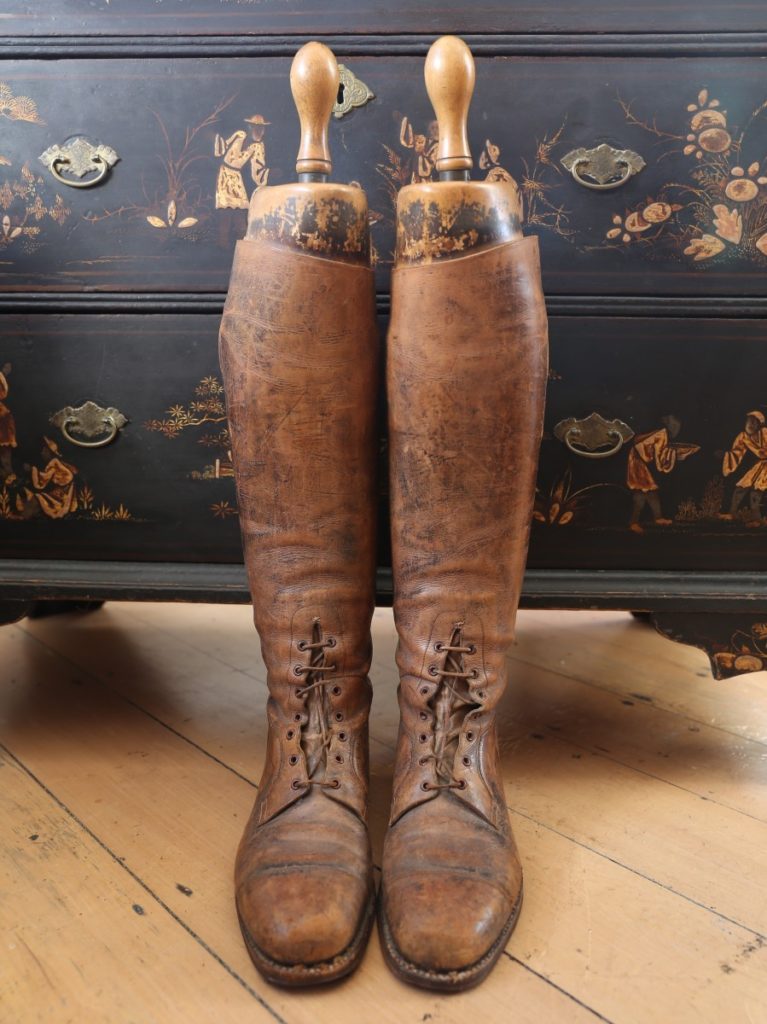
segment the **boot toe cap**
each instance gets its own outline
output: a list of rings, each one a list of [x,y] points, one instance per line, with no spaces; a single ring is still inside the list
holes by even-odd
[[[388,885],[384,905],[386,924],[396,950],[406,961],[425,970],[442,972],[463,970],[481,960],[506,930],[514,908],[514,902],[506,892],[491,882],[456,872],[446,876],[415,876]]]
[[[312,964],[331,960],[343,953],[353,943],[366,909],[368,895],[360,881],[338,871],[303,868],[295,873],[256,874],[237,892],[237,908],[242,926],[249,939],[265,957],[279,964]]]

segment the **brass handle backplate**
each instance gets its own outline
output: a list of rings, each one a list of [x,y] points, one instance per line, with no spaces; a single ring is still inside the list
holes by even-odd
[[[635,435],[633,429],[618,418],[607,422],[600,414],[593,412],[588,417],[579,420],[573,417],[560,421],[554,428],[554,434],[571,452],[582,457],[594,459],[607,458],[617,453],[625,443]]]
[[[562,165],[570,172],[577,183],[587,188],[595,190],[610,190],[620,187],[645,166],[645,161],[640,155],[630,150],[619,150],[604,143],[592,149],[579,148],[568,153],[561,160]]]
[[[90,400],[79,407],[68,406],[51,416],[50,422],[58,427],[68,441],[80,447],[91,448],[104,447],[112,442],[121,428],[128,422],[127,418],[115,407],[103,408]],[[82,438],[96,438],[96,440],[86,440]]]
[[[120,158],[116,151],[109,146],[96,142],[92,142],[84,136],[74,136],[62,143],[51,146],[40,155],[40,160],[60,183],[72,188],[87,188],[95,186],[105,179],[111,168]]]

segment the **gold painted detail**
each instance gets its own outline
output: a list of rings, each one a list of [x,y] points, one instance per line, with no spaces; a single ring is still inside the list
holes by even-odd
[[[767,168],[760,159],[747,164],[740,157],[745,148],[756,149],[764,129],[767,102],[760,103],[745,121],[746,128],[739,130],[730,122],[728,113],[705,87],[698,94],[696,101],[687,104],[687,129],[673,131],[673,126],[660,127],[655,119],[643,119],[624,100],[618,100],[628,124],[642,129],[654,137],[655,143],[665,147],[658,158],[684,156],[690,161],[689,181],[677,179],[663,184],[654,197],[648,197],[632,209],[612,214],[612,226],[605,232],[606,248],[629,245],[640,245],[650,258],[688,256],[693,264],[724,263],[734,257],[767,266]]]
[[[89,448],[103,447],[111,443],[116,437],[119,431],[129,420],[115,407],[104,408],[91,401],[88,401],[76,408],[68,406],[56,413],[50,418],[50,422],[59,428],[66,439],[77,446]]]
[[[638,154],[630,150],[619,150],[604,143],[592,149],[578,148],[567,153],[561,160],[562,165],[570,171],[576,182],[587,188],[597,190],[608,190],[620,187],[646,166],[645,160]]]
[[[51,197],[47,194],[46,182],[42,176],[33,172],[25,162],[17,177],[4,180],[0,186],[0,240],[0,250],[14,244],[21,247],[25,253],[33,253],[41,244],[42,221],[47,217],[61,227],[71,214],[71,210],[58,193]]]
[[[342,64],[338,64],[340,82],[337,101],[333,108],[333,116],[340,119],[355,108],[362,107],[375,98],[374,94],[365,83],[358,79],[350,69]]]
[[[617,453],[625,443],[634,436],[634,432],[630,426],[618,419],[608,421],[598,413],[593,412],[587,417],[582,419],[570,418],[560,421],[554,428],[554,436],[565,444],[570,451],[579,456],[594,459],[607,458]]]
[[[104,503],[97,505],[92,489],[83,480],[78,484],[79,469],[65,457],[57,442],[45,435],[41,440],[39,457],[32,462],[23,462],[17,456],[18,448],[17,425],[12,409],[6,402],[10,395],[13,367],[9,361],[0,367],[0,520],[24,521],[42,517],[51,520],[78,518],[98,521],[117,520],[122,521],[133,520],[133,515],[122,502],[115,508]]]
[[[39,125],[45,125],[45,121],[40,118],[35,101],[29,97],[20,95],[15,95],[10,85],[5,82],[0,82],[0,116],[13,121],[22,121]]]
[[[210,425],[222,425],[213,432],[206,430],[197,439],[197,443],[210,451],[214,460],[189,472],[189,478],[196,480],[233,480],[234,472],[232,461],[231,443],[226,414],[224,387],[218,377],[212,375],[203,378],[195,387],[195,397],[186,404],[176,404],[167,409],[165,418],[150,420],[144,423],[144,429],[160,433],[170,440],[178,438],[183,432]],[[226,519],[237,515],[239,510],[226,499],[211,504],[210,510],[215,518]]]
[[[79,188],[88,188],[100,183],[120,158],[116,151],[111,147],[99,142],[92,142],[84,136],[76,136],[67,140],[62,144],[54,144],[43,152],[39,158],[59,182],[70,187]]]

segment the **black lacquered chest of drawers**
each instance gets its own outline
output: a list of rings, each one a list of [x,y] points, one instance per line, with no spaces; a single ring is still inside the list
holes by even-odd
[[[164,0],[158,3],[54,0],[45,5],[8,0],[0,5],[4,35],[0,48],[0,568],[4,620],[11,621],[37,602],[118,598],[247,601],[217,346],[218,327],[235,241],[245,233],[247,199],[257,186],[292,180],[298,130],[287,79],[291,55],[308,37],[327,40],[346,69],[331,131],[335,178],[362,185],[369,197],[381,330],[386,333],[395,194],[402,185],[434,176],[435,133],[423,82],[423,56],[437,34],[460,32],[475,52],[478,79],[469,124],[477,177],[513,176],[522,190],[526,232],[539,236],[551,334],[551,370],[524,604],[540,607],[606,607],[648,612],[662,632],[705,648],[719,677],[763,669],[767,661],[767,12],[761,3],[670,3],[664,15],[631,2],[434,4],[322,4],[296,0]],[[385,489],[381,487],[379,599],[391,596]]]

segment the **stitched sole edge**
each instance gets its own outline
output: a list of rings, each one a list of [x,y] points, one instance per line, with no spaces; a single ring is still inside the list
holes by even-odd
[[[428,969],[411,962],[400,953],[395,944],[385,915],[382,890],[379,912],[379,929],[384,956],[388,966],[399,979],[419,987],[442,992],[462,992],[480,983],[490,971],[502,953],[519,916],[524,892],[521,888],[517,900],[500,933],[488,951],[476,962],[463,968],[441,971]]]
[[[246,947],[253,963],[266,980],[273,984],[291,988],[304,987],[329,983],[340,979],[351,973],[357,966],[365,951],[372,926],[375,907],[375,895],[371,894],[359,927],[351,943],[332,959],[311,964],[286,964],[273,960],[258,947],[249,932],[238,910],[237,914],[240,927]]]

